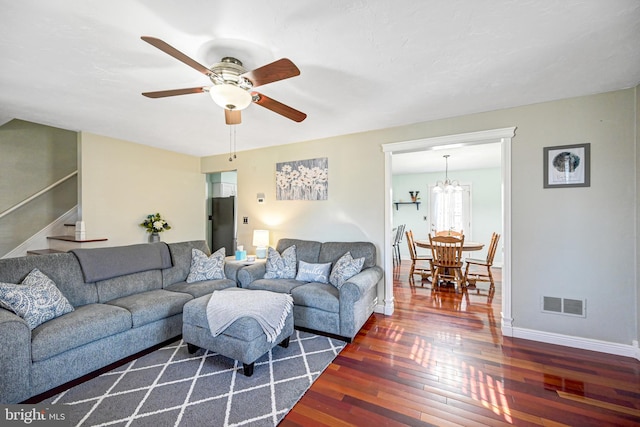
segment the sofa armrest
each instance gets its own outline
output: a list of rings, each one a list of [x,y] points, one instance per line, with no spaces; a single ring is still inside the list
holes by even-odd
[[[26,322],[15,314],[7,310],[0,308],[0,403],[5,404],[19,403],[29,397],[30,389],[31,354],[31,332]]]
[[[340,335],[350,338],[353,338],[373,312],[377,299],[377,285],[383,276],[383,270],[378,266],[373,266],[362,271],[345,282],[340,289]]]
[[[347,280],[340,289],[340,298],[341,302],[352,303],[359,300],[364,295],[372,288],[376,287],[378,282],[383,278],[383,271],[381,267],[377,266],[373,266],[364,270]]]
[[[244,267],[242,264],[232,263],[225,263],[224,266],[225,277],[228,279],[235,281],[237,284],[238,280],[238,272]]]
[[[266,263],[259,262],[245,267],[239,270],[237,275],[240,286],[244,288],[254,281],[258,279],[262,279],[266,272]]]

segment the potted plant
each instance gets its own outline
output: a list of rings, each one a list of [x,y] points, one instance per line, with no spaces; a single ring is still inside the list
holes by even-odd
[[[171,227],[167,221],[162,218],[160,212],[155,214],[149,214],[146,218],[140,225],[145,228],[148,233],[150,233],[149,238],[149,242],[156,242],[160,241],[159,233],[169,229],[170,231]]]

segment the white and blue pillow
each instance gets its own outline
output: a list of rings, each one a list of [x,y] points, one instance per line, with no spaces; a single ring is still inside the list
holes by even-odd
[[[271,247],[268,248],[265,269],[266,267],[266,272],[264,276],[265,279],[296,279],[296,264],[297,260],[296,251],[296,246],[292,245],[286,249],[281,254]]]
[[[186,280],[187,283],[192,283],[200,281],[222,279],[226,278],[224,270],[224,262],[226,252],[224,246],[209,256],[200,250],[195,248],[192,249],[192,256],[190,270]]]
[[[363,257],[355,259],[352,256],[350,252],[347,252],[336,262],[331,272],[329,282],[337,288],[340,289],[346,281],[360,272],[364,264],[365,258]]]
[[[0,283],[0,306],[9,309],[24,319],[31,330],[45,322],[67,313],[74,311],[73,307],[51,279],[35,267],[25,278],[20,284]]]
[[[303,260],[299,261],[298,270],[296,277],[296,280],[310,282],[329,283],[329,276],[331,269],[331,263],[308,263]]]

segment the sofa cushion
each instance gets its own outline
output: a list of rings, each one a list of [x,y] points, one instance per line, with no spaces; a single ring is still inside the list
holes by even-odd
[[[258,279],[243,287],[249,289],[254,289],[265,290],[282,293],[289,293],[290,295],[292,289],[298,286],[305,284],[306,282],[298,281],[294,279]]]
[[[74,308],[56,286],[52,280],[35,267],[20,284],[0,283],[0,306],[11,310],[24,319],[31,330],[43,323],[74,310]]]
[[[296,276],[296,266],[297,262],[296,253],[296,246],[294,245],[284,250],[281,254],[271,247],[269,247],[266,262],[266,271],[264,277],[266,279],[294,279]]]
[[[187,293],[191,295],[195,298],[201,297],[201,296],[212,293],[214,291],[237,286],[236,282],[230,279],[217,279],[215,280],[207,280],[191,283],[187,283],[186,281],[175,283],[166,288],[166,290],[170,291]]]
[[[291,294],[294,300],[294,304],[297,306],[303,306],[317,308],[328,312],[337,313],[339,312],[339,290],[330,284],[318,283],[306,283],[291,290]]]
[[[331,263],[308,263],[301,260],[298,264],[298,271],[296,276],[296,280],[301,281],[310,282],[329,283],[329,276],[331,269]]]
[[[181,313],[185,303],[193,299],[190,294],[159,289],[112,300],[108,302],[108,304],[124,308],[128,310],[131,314],[132,322],[134,328]]]
[[[319,257],[317,262],[330,262],[334,263],[349,251],[354,259],[365,257],[363,268],[375,267],[377,261],[376,256],[376,248],[374,244],[369,242],[326,242],[322,244]]]
[[[278,241],[275,249],[281,253],[287,248],[292,246],[296,246],[296,256],[298,261],[302,260],[310,263],[325,262],[327,261],[319,261],[319,256],[322,243],[315,241],[302,240],[298,239],[284,238]]]
[[[34,329],[32,333],[32,360],[35,362],[46,359],[69,350],[118,333],[131,329],[132,325],[131,313],[123,308],[105,304],[88,304],[78,308],[73,312],[69,313],[45,323]]]
[[[341,287],[346,281],[360,272],[366,258],[362,257],[357,259],[353,258],[350,252],[347,252],[336,262],[331,272],[330,279],[330,283],[340,290]]]
[[[225,279],[224,265],[226,248],[222,247],[211,255],[208,256],[200,250],[193,248],[189,274],[186,280],[187,283],[192,283],[205,280]]]
[[[42,255],[0,259],[0,282],[13,283],[20,283],[34,268],[38,268],[42,273],[53,280],[58,288],[72,305],[76,307],[86,304],[98,302],[97,287],[92,283],[85,283],[82,271],[76,257],[71,253],[56,253]]]
[[[162,274],[161,270],[148,270],[150,271],[140,272],[96,282],[96,286],[98,290],[99,302],[105,303],[111,300],[137,294],[148,291],[156,290],[162,288]]]
[[[192,256],[192,249],[195,248],[200,250],[207,255],[210,254],[210,250],[204,240],[172,243],[168,245],[172,260],[173,266],[162,270],[163,287],[167,288],[169,286],[175,283],[185,281],[190,271],[190,267]]]

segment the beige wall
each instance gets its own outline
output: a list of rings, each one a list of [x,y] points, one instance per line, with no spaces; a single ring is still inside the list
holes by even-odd
[[[239,241],[249,247],[251,231],[255,228],[270,228],[274,245],[279,237],[295,237],[321,240],[369,240],[375,243],[384,257],[390,249],[384,247],[384,160],[380,145],[384,143],[517,126],[512,148],[512,308],[514,329],[614,343],[630,346],[638,337],[638,285],[636,281],[635,256],[636,192],[635,188],[636,90],[630,89],[603,94],[575,98],[376,131],[238,153],[238,159],[231,165],[225,155],[202,158],[202,172],[213,172],[231,169],[238,169],[239,218],[249,216],[249,225],[239,224]],[[321,202],[275,201],[274,163],[315,157],[329,157],[329,200]],[[591,188],[542,189],[542,147],[591,142]],[[546,314],[539,309],[542,295],[587,300],[587,317],[583,318]],[[256,204],[256,193],[266,193],[267,204]],[[384,296],[383,284],[379,284],[379,302]]]
[[[288,237],[325,241],[334,240],[353,240],[372,241],[381,250],[383,239],[379,230],[383,227],[384,215],[380,197],[383,186],[383,158],[381,150],[370,143],[365,136],[358,136],[314,141],[240,152],[237,159],[230,163],[225,155],[202,158],[202,172],[213,172],[236,169],[238,190],[238,243],[251,251],[255,250],[251,242],[253,230],[267,228],[270,232],[271,245],[275,245],[278,239]],[[275,168],[277,162],[311,159],[320,157],[328,157],[329,178],[328,201],[276,201]],[[264,193],[267,198],[264,204],[257,204],[257,193]],[[244,216],[249,218],[249,224],[241,224]]]
[[[160,234],[162,240],[168,242],[205,239],[205,211],[206,189],[205,176],[200,173],[200,162],[198,158],[124,141],[83,132],[80,137],[80,159],[82,218],[85,223],[88,238],[109,238],[102,246],[111,246],[143,243],[147,241],[148,236],[144,228],[139,226],[147,214],[160,212],[173,228]]]

